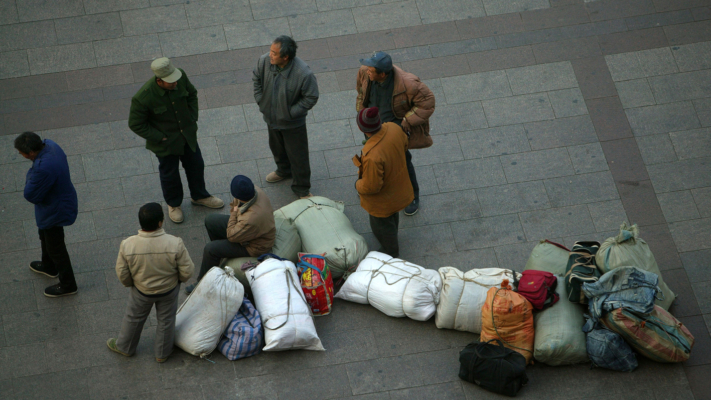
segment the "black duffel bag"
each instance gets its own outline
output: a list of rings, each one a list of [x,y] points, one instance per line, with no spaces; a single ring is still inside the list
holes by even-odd
[[[527,384],[528,380],[525,370],[526,360],[524,356],[517,352],[505,347],[499,339],[494,339],[487,342],[479,342],[471,343],[459,353],[460,368],[459,377],[464,380],[475,384],[489,391],[513,397],[517,394],[521,387]],[[500,345],[491,344],[494,340]]]

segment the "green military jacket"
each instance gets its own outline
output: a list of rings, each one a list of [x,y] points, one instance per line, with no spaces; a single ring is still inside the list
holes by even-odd
[[[132,98],[128,125],[131,130],[146,140],[146,148],[160,157],[171,155],[183,155],[186,142],[192,151],[196,151],[197,141],[198,101],[196,88],[192,85],[182,68],[182,75],[175,90],[167,91],[158,86],[154,77],[150,78]]]

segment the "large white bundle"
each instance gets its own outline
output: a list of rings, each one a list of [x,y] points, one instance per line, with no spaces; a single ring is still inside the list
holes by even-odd
[[[326,260],[331,270],[334,280],[339,278],[351,267],[357,265],[364,258],[368,251],[365,239],[354,230],[347,216],[343,213],[344,207],[343,203],[333,201],[325,197],[315,196],[310,198],[297,200],[281,208],[283,215],[293,221],[301,238],[303,251],[308,253],[321,254],[325,253]]]
[[[315,329],[312,315],[301,288],[294,264],[290,261],[281,261],[270,258],[261,263],[255,268],[246,271],[246,278],[250,283],[256,307],[260,314],[265,332],[265,344],[264,351],[279,351],[297,349],[325,351]]]
[[[436,306],[439,300],[442,283],[438,271],[430,270],[383,253],[371,251],[359,265],[356,272],[351,274],[335,297],[349,301],[364,304],[369,304],[389,316],[396,317],[402,317],[406,316],[414,320],[425,321],[432,317],[436,310]]]
[[[175,345],[193,355],[203,357],[208,355],[215,349],[222,334],[242,305],[244,293],[243,285],[234,276],[234,271],[228,267],[224,269],[212,267],[177,311],[175,330]]]
[[[488,268],[471,270],[465,273],[453,267],[441,267],[438,272],[443,281],[442,290],[435,320],[437,327],[443,329],[453,329],[477,333],[481,333],[482,323],[482,307],[485,302],[488,290],[493,287],[500,287],[503,280],[508,279],[513,285],[514,279],[512,271],[499,268]]]

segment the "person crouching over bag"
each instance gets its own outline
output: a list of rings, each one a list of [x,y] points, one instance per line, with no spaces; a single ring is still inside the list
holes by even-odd
[[[370,215],[369,219],[373,233],[380,243],[381,247],[378,251],[385,253],[393,257],[399,257],[398,232],[399,212],[409,205],[414,199],[414,193],[407,169],[405,155],[408,145],[408,138],[404,131],[395,123],[389,122],[382,124],[377,106],[363,109],[358,113],[357,124],[360,130],[366,135],[367,139],[360,156],[356,155],[352,158],[354,165],[359,168],[358,177],[355,186],[360,196],[361,205]]]
[[[205,226],[211,241],[205,245],[198,281],[214,266],[219,266],[222,258],[255,257],[270,252],[274,244],[276,236],[276,229],[272,206],[269,199],[264,191],[254,185],[248,177],[241,175],[237,175],[232,180],[230,190],[234,199],[230,206],[230,215],[218,214],[210,214],[205,219]],[[186,286],[186,293],[191,293],[197,284]]]

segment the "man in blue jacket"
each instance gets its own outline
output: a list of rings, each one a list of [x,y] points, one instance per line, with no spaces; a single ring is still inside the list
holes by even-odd
[[[59,145],[48,139],[42,140],[35,132],[24,132],[15,139],[14,145],[21,155],[34,163],[26,175],[24,197],[35,206],[35,216],[41,242],[42,260],[30,262],[30,269],[34,272],[54,278],[59,277],[60,283],[46,288],[44,293],[48,297],[57,297],[76,294],[77,287],[70,260],[64,240],[64,226],[72,225],[76,220],[78,212],[77,194],[71,181],[67,157]]]

